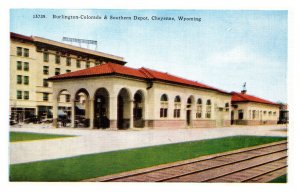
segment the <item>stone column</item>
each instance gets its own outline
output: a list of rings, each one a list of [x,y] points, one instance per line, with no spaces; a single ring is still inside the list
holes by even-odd
[[[72,99],[71,102],[71,127],[74,128],[75,128],[75,99]]]
[[[110,128],[112,130],[117,130],[117,109],[118,111],[117,106],[118,108],[117,103],[117,96],[113,96],[109,97],[109,112]]]
[[[86,119],[90,117],[90,101],[87,97],[85,105],[85,117]]]
[[[53,99],[53,111],[52,109],[53,115],[52,113],[53,117],[53,123],[52,124],[53,128],[58,128],[57,124],[58,118],[58,103],[57,99]]]
[[[134,106],[134,100],[129,100],[130,115],[130,123],[129,128],[134,128],[134,124],[133,126],[134,120],[134,116],[133,112]]]
[[[94,128],[94,99],[90,99],[89,102],[89,114],[90,124],[89,128],[92,129]]]

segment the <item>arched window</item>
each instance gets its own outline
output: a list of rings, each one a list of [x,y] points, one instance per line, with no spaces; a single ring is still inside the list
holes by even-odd
[[[196,111],[196,118],[202,118],[202,100],[200,98],[197,100]]]
[[[211,107],[212,109],[211,104],[211,100],[209,100],[211,99],[207,100],[206,105],[206,118],[211,118]]]
[[[174,118],[180,118],[180,114],[181,104],[181,100],[179,96],[176,96],[174,100]]]
[[[161,96],[160,103],[161,101],[160,113],[160,117],[163,118],[167,117],[168,113],[168,98],[166,94],[164,94]]]

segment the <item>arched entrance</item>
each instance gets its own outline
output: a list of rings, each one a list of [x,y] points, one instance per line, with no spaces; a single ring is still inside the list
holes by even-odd
[[[71,106],[71,96],[68,90],[65,89],[60,91],[57,97],[58,104],[57,107],[57,114],[58,120],[57,118],[58,127],[71,127],[71,117],[72,113]]]
[[[108,91],[104,88],[100,88],[95,92],[94,101],[94,127],[98,128],[109,128],[110,124],[109,118],[109,95]]]
[[[74,112],[75,118],[74,127],[89,127],[90,122],[89,115],[89,94],[87,90],[83,88],[77,91],[75,95],[74,106]]]
[[[130,113],[131,115],[130,108],[131,103],[130,98],[130,93],[126,88],[122,88],[119,93],[118,95],[117,106],[117,127],[120,129],[128,129],[130,126]]]
[[[187,99],[186,112],[186,123],[187,127],[191,127],[192,125],[192,109],[194,100],[193,96],[191,96]]]
[[[143,128],[145,126],[144,119],[144,101],[145,101],[143,92],[140,90],[134,94],[133,112],[133,116],[134,120],[133,119],[134,127],[140,128]]]

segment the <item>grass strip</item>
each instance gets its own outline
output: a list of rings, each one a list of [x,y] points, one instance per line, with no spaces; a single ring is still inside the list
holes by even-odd
[[[10,168],[10,181],[75,181],[128,171],[152,166],[167,163],[194,158],[201,156],[229,151],[283,140],[287,138],[277,137],[267,137],[245,136],[235,136],[233,137],[229,137],[214,139],[198,141],[170,144],[157,146],[140,148],[101,153],[97,154],[92,154],[60,159],[11,165]]]
[[[51,139],[57,138],[70,137],[74,137],[70,135],[66,135],[48,134],[31,133],[29,132],[10,132],[10,142],[30,141],[34,140]]]
[[[286,174],[284,175],[283,175],[272,180],[267,183],[287,183],[287,174]]]

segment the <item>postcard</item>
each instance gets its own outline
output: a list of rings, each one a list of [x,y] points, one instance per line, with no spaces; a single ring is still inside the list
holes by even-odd
[[[10,12],[10,44],[9,121],[10,125],[9,162],[9,182],[133,182],[220,183],[288,183],[287,158],[287,135],[289,127],[289,104],[287,98],[288,34],[288,10],[273,10],[139,9],[24,9],[12,8]]]

